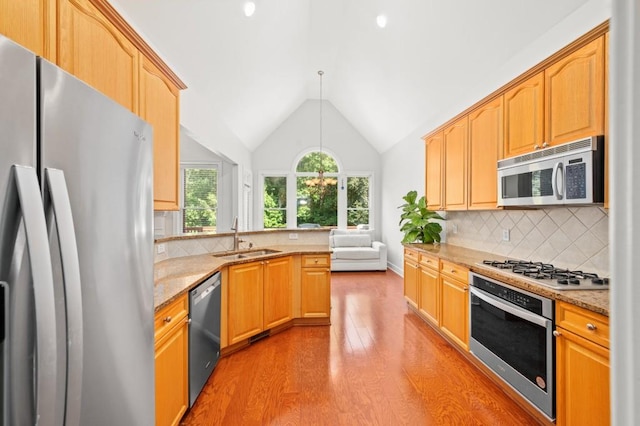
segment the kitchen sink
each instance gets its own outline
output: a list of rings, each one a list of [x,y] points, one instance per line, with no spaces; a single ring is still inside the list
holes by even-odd
[[[213,255],[222,259],[230,260],[234,260],[250,258],[281,252],[279,250],[267,249],[260,249],[258,250],[246,251],[234,253],[230,253],[228,252],[223,254],[219,254]]]

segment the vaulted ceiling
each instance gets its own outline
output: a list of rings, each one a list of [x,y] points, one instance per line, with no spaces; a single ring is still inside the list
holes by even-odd
[[[319,70],[325,70],[323,94],[381,154],[414,131],[427,119],[472,88],[482,84],[489,74],[584,4],[587,0],[255,0],[256,10],[252,17],[243,14],[244,0],[111,0],[112,4],[131,22],[183,80],[204,99],[249,150],[253,150],[305,100],[319,98]],[[376,25],[376,15],[387,15],[388,23],[383,30]]]

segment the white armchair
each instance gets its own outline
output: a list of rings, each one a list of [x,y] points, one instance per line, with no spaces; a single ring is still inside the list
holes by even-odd
[[[385,244],[379,241],[373,241],[373,230],[366,229],[346,230],[334,229],[330,231],[329,240],[329,244],[332,251],[331,260],[331,271],[365,271],[376,270],[383,271],[387,269],[387,248]]]

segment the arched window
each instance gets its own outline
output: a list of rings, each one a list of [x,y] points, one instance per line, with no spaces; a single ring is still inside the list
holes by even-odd
[[[274,172],[261,174],[263,189],[263,229],[277,228],[350,227],[372,223],[372,188],[373,174],[369,172],[351,172],[343,170],[334,156],[324,151],[312,151],[305,154],[295,163],[290,171]]]
[[[296,167],[296,219],[297,227],[313,227],[338,226],[338,165],[332,156],[324,152],[315,151],[307,154],[301,158]]]

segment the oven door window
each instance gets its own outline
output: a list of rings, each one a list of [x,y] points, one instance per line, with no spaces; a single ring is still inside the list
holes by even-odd
[[[524,198],[548,196],[553,195],[552,179],[553,171],[552,167],[545,169],[520,173],[502,177],[502,198],[506,199],[511,198]]]
[[[546,328],[523,319],[510,313],[506,312],[483,300],[471,294],[472,301],[471,306],[471,334],[473,338],[504,361],[538,387],[545,389],[548,383],[546,370],[547,358]]]

